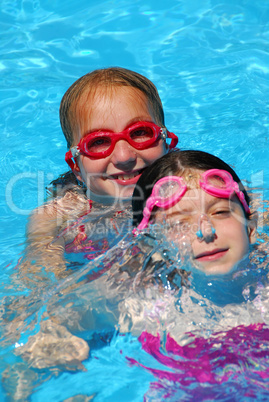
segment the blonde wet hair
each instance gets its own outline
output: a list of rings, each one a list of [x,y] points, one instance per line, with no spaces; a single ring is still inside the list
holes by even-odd
[[[73,83],[66,92],[63,97],[60,106],[60,123],[67,142],[68,148],[74,145],[75,140],[74,135],[75,128],[77,125],[78,113],[78,109],[80,106],[80,99],[86,96],[87,100],[92,99],[93,101],[97,90],[102,89],[107,90],[104,94],[111,97],[113,92],[109,90],[116,87],[132,87],[142,92],[145,96],[147,100],[149,108],[152,113],[156,123],[161,126],[164,126],[164,113],[162,103],[156,87],[149,79],[134,71],[119,67],[108,67],[110,68],[98,69],[93,71],[83,76]]]

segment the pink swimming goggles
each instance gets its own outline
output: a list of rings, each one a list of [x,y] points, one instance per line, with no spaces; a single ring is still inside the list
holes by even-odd
[[[187,190],[187,186],[182,177],[174,176],[167,176],[157,181],[153,188],[151,195],[148,199],[145,207],[143,211],[143,219],[134,231],[145,229],[148,225],[153,208],[155,207],[167,209],[172,207],[182,199]],[[240,201],[246,213],[249,214],[250,210],[245,198],[244,194],[239,188],[238,183],[234,181],[231,174],[225,170],[215,169],[210,169],[202,174],[199,183],[200,187],[207,193],[218,198],[230,198],[235,193]]]
[[[178,143],[178,139],[176,135],[170,132],[165,128],[157,125],[151,122],[136,122],[123,131],[119,133],[108,131],[101,131],[91,132],[81,139],[77,146],[72,147],[66,154],[65,159],[72,170],[74,166],[73,158],[75,158],[80,154],[93,158],[98,159],[104,158],[108,156],[113,152],[116,143],[120,140],[125,140],[133,147],[138,150],[144,150],[148,148],[158,141],[161,137],[165,142],[167,138],[171,139],[170,149],[174,148]]]

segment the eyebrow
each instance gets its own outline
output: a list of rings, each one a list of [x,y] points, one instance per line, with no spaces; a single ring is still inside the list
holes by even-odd
[[[230,202],[235,202],[230,198],[223,198],[213,197],[215,198],[211,200],[211,201],[206,204],[207,208],[209,209],[214,206],[220,203],[224,202],[230,204]]]
[[[166,216],[166,218],[172,218],[182,216],[184,216],[182,217],[187,216],[193,215],[197,212],[196,211],[184,209],[184,210],[175,211],[171,213],[167,213]]]
[[[129,120],[127,124],[122,131],[126,130],[127,129],[134,124],[138,122],[153,122],[153,120],[151,117],[149,120],[149,116],[143,118],[143,116],[138,116],[140,117],[136,117],[130,120]],[[112,133],[117,133],[118,131],[116,132],[110,129],[103,127],[99,128],[95,128],[90,130],[86,132],[83,136],[84,137],[89,134],[96,132],[105,131]]]
[[[184,208],[179,207],[178,209],[170,213],[167,213],[166,211],[166,217],[168,218],[172,218],[176,216],[187,216],[187,215],[191,216],[196,214],[197,212],[197,210]],[[217,205],[224,202],[229,205],[230,205],[231,201],[233,203],[235,203],[235,200],[224,198],[216,198],[207,203],[206,206],[207,208],[205,209],[211,210],[209,209]]]

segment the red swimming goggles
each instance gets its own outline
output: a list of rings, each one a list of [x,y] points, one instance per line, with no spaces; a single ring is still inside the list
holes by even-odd
[[[116,133],[109,131],[102,131],[102,130],[90,133],[81,139],[77,146],[72,147],[66,154],[65,159],[72,170],[74,166],[73,158],[75,158],[80,154],[93,158],[98,159],[104,158],[110,155],[114,150],[116,142],[120,140],[125,140],[134,148],[138,150],[143,150],[148,148],[151,146],[161,138],[165,141],[167,138],[172,139],[168,149],[174,148],[178,144],[178,139],[176,135],[170,132],[165,128],[157,125],[151,122],[136,122],[120,133]]]

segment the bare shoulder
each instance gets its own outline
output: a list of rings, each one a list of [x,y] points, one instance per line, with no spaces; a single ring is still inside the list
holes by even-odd
[[[89,206],[87,199],[82,195],[75,192],[68,192],[62,197],[58,197],[35,209],[31,215],[27,227],[27,237],[29,241],[34,236],[36,241],[36,237],[43,236],[44,234],[52,236],[56,236],[70,219],[75,219],[85,212]]]
[[[31,215],[28,222],[26,234],[26,246],[23,258],[20,265],[19,273],[25,282],[31,273],[37,275],[45,266],[46,271],[53,271],[57,277],[65,277],[68,273],[64,256],[65,242],[63,236],[59,236],[62,230],[68,225],[68,221],[75,219],[85,212],[89,205],[88,200],[83,196],[74,192],[67,192],[64,196],[55,198],[34,210]],[[37,276],[37,282],[41,279]]]

